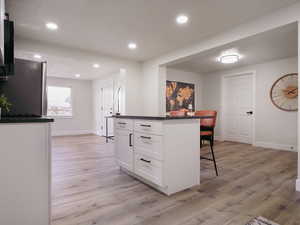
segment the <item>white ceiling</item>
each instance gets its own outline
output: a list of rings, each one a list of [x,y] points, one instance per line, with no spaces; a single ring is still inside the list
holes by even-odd
[[[298,26],[296,22],[292,24],[288,25],[241,40],[213,49],[200,53],[197,55],[193,56],[186,61],[182,61],[178,63],[170,64],[170,67],[186,71],[202,73],[207,73],[216,71],[232,69],[243,66],[251,65],[274,60],[297,56],[298,52]],[[232,64],[223,64],[217,61],[217,59],[223,51],[234,49],[242,55],[241,59],[238,63]]]
[[[300,0],[120,0],[6,0],[7,10],[16,23],[16,35],[28,39],[51,43],[58,45],[98,52],[104,54],[142,61],[158,56],[176,49],[190,45],[238,25],[299,1]],[[190,18],[190,22],[185,26],[176,26],[175,17],[180,13],[186,13]],[[59,30],[53,32],[46,30],[44,25],[48,20],[59,24]],[[130,41],[136,41],[139,47],[136,51],[129,51],[126,44]]]
[[[69,48],[59,47],[52,44],[47,44],[39,42],[22,39],[16,39],[15,46],[15,57],[20,58],[38,61],[47,61],[48,65],[47,68],[47,72],[48,76],[58,77],[63,78],[68,78],[75,79],[75,74],[79,74],[82,76],[76,79],[92,80],[102,78],[109,75],[117,73],[122,69],[129,70],[138,66],[139,64],[127,60],[119,59],[115,57],[113,58],[97,54],[93,54],[92,52],[85,51]],[[43,57],[40,60],[33,58],[34,54],[39,54]],[[100,68],[93,68],[94,63],[100,64]]]

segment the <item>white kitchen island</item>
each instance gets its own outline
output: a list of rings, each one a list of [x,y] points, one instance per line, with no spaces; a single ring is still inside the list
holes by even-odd
[[[51,170],[50,166],[51,158],[51,133],[50,124],[54,120],[46,118],[2,118],[0,121],[0,195],[0,225],[50,225],[51,194],[50,191],[51,181]]]
[[[196,186],[200,184],[200,119],[203,117],[155,117],[133,116],[115,116],[114,122],[115,136],[115,154],[117,162],[124,171],[142,181],[150,185],[156,189],[168,195]]]

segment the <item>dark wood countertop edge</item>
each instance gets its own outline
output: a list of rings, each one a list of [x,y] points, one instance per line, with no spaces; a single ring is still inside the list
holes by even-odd
[[[111,118],[126,119],[134,119],[151,120],[170,120],[187,119],[203,119],[212,118],[214,117],[208,116],[173,116],[175,117],[168,116],[164,117],[148,116],[140,116],[118,115],[119,116],[115,115],[117,116],[110,116]]]
[[[50,123],[54,122],[54,120],[53,118],[39,117],[3,117],[1,118],[0,119],[0,124],[3,123],[3,124],[12,123]]]

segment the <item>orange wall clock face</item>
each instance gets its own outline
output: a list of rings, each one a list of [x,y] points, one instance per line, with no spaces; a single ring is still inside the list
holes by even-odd
[[[276,80],[271,89],[270,94],[271,100],[274,105],[278,108],[285,111],[297,111],[298,109],[298,76],[297,72],[292,74],[288,74]]]

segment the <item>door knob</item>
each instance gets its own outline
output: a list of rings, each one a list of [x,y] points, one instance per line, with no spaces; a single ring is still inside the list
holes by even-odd
[[[253,111],[249,111],[245,113],[249,114],[247,115],[253,115]]]

